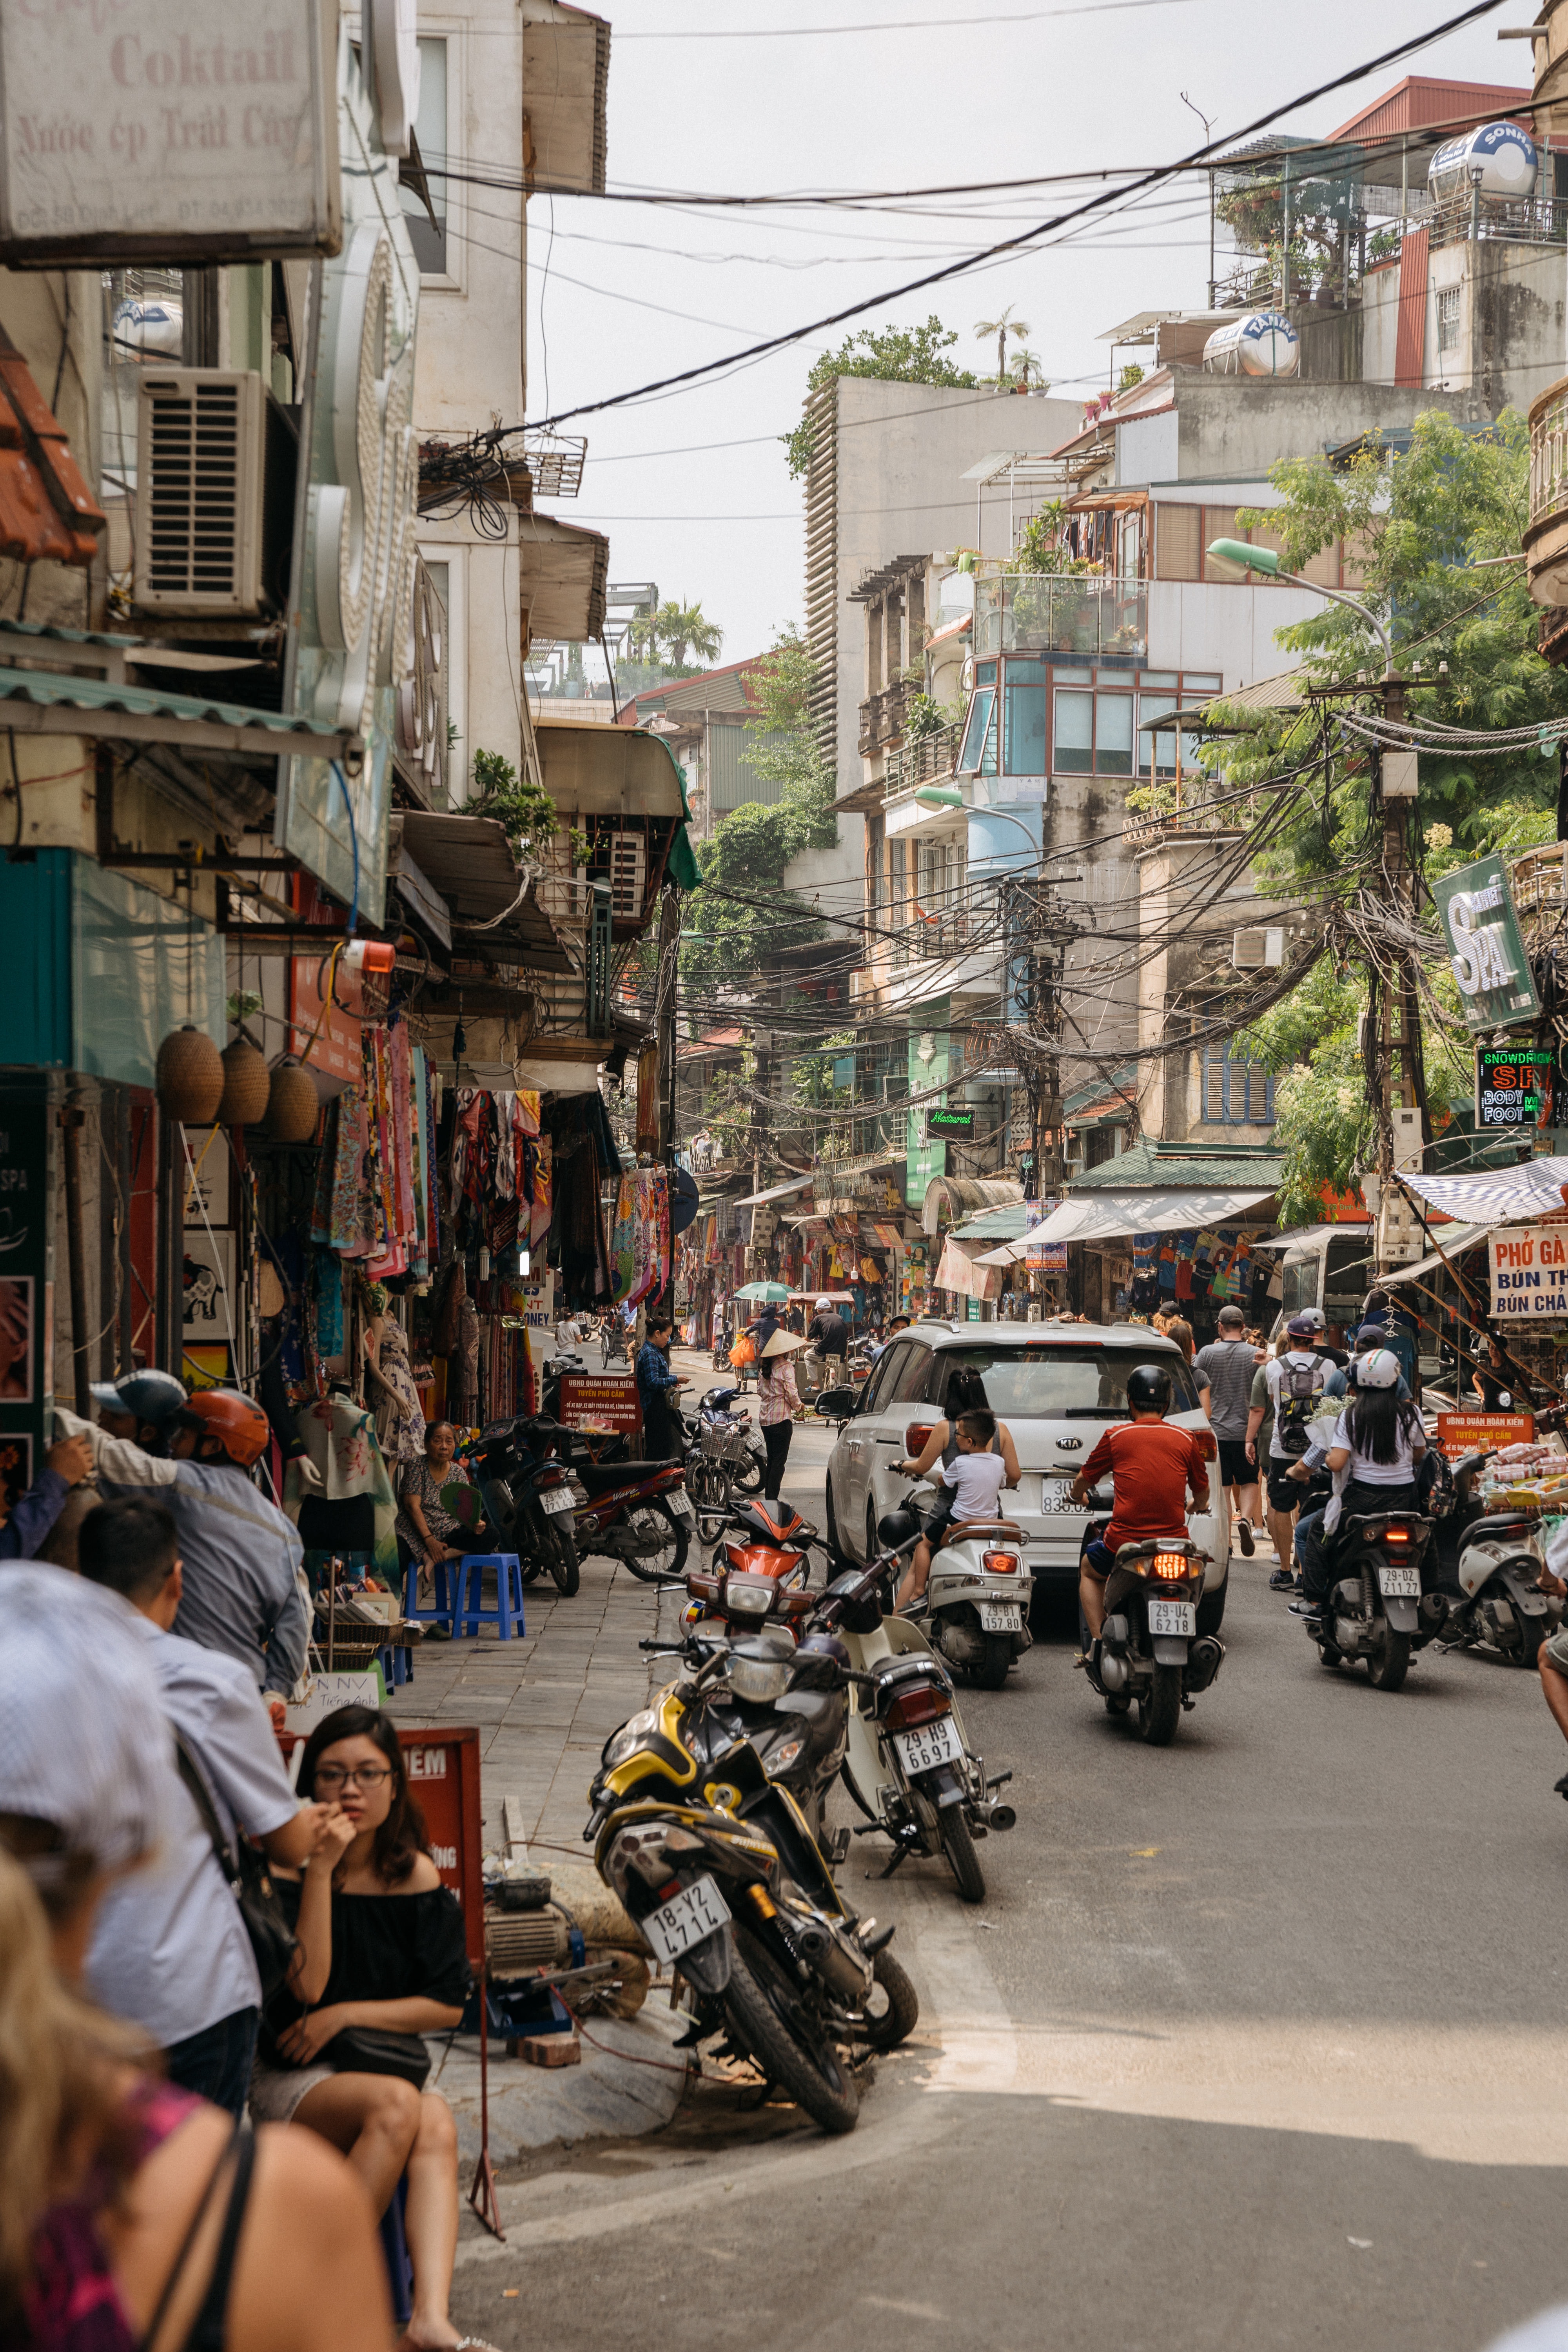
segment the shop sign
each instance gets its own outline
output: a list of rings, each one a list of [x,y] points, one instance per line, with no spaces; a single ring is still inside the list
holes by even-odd
[[[1533,1442],[1534,1420],[1531,1412],[1439,1412],[1436,1417],[1436,1437],[1439,1449],[1451,1461],[1471,1452]]]
[[[549,1332],[555,1321],[554,1307],[555,1273],[546,1266],[525,1279],[515,1280],[510,1286],[513,1310],[530,1331]]]
[[[565,1426],[591,1433],[632,1435],[639,1433],[643,1423],[636,1378],[615,1374],[565,1373],[561,1378],[557,1417]]]
[[[245,9],[192,8],[189,0],[0,0],[0,264],[99,268],[112,259],[232,261],[337,252],[341,240],[339,149],[334,68],[338,11],[322,0],[247,0]]]
[[[1491,1314],[1495,1321],[1515,1323],[1568,1319],[1568,1227],[1531,1226],[1505,1228],[1488,1236]]]
[[[53,1387],[52,1340],[53,1318],[52,1243],[55,1227],[54,1146],[58,1118],[45,1081],[35,1093],[0,1096],[0,1482],[7,1511],[34,1481],[47,1440],[45,1417]]]
[[[1551,1047],[1520,1047],[1478,1046],[1476,1053],[1476,1127],[1489,1129],[1549,1126],[1552,1122],[1555,1053]]]
[[[1473,1032],[1533,1023],[1541,1016],[1541,1007],[1512,898],[1507,869],[1500,856],[1495,854],[1435,881],[1431,886],[1468,1027]]]
[[[975,1113],[973,1108],[956,1109],[933,1106],[927,1111],[927,1134],[933,1139],[972,1139],[974,1129]]]
[[[397,181],[344,29],[340,54],[339,95],[344,214],[342,250],[322,267],[312,320],[302,443],[302,506],[295,515],[293,581],[283,700],[285,710],[354,734],[365,747],[358,764],[294,755],[280,760],[274,838],[341,901],[379,926],[384,907],[392,751],[398,698],[412,662],[417,443],[411,421],[419,279]]]
[[[477,1974],[485,1966],[479,1738],[478,1728],[398,1727],[409,1790],[424,1815],[430,1853],[443,1884],[458,1896],[464,1916],[468,1958]]]
[[[1068,1244],[1064,1242],[1044,1242],[1028,1245],[1025,1259],[1026,1272],[1065,1273],[1068,1269]],[[1027,1202],[1028,1230],[1048,1219],[1060,1204],[1058,1199],[1053,1198],[1037,1202]]]

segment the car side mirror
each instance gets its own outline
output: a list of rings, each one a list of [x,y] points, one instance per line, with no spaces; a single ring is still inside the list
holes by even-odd
[[[857,1392],[851,1385],[823,1391],[815,1401],[814,1411],[817,1417],[838,1421],[850,1417],[854,1412],[857,1401]]]

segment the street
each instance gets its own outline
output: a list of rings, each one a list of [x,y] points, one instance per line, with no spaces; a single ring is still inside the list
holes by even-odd
[[[454,2315],[510,2351],[544,2336],[564,2351],[651,2336],[665,2309],[682,2338],[883,2350],[925,2322],[961,2344],[1161,2347],[1365,2345],[1460,2352],[1568,2294],[1556,2203],[1568,2181],[1568,2121],[1560,2113],[1564,2032],[1551,2011],[1567,1823],[1550,1788],[1562,1759],[1533,1677],[1473,1655],[1423,1654],[1400,1695],[1374,1694],[1361,1675],[1330,1676],[1266,1580],[1264,1559],[1234,1566],[1225,1669],[1164,1752],[1144,1749],[1073,1672],[1070,1628],[1037,1643],[998,1695],[963,1694],[964,1717],[991,1769],[1013,1766],[1017,1829],[984,1845],[988,1899],[966,1910],[939,1866],[912,1865],[884,1889],[860,1879],[882,1842],[858,1839],[846,1865],[857,1900],[900,1923],[896,1950],[919,1984],[923,2015],[912,2042],[879,2065],[854,2134],[828,2141],[784,2107],[752,2117],[699,2090],[663,2135],[551,2155],[503,2185],[504,2248],[464,2228]],[[785,1496],[818,1517],[831,1431],[796,1428]],[[626,1609],[628,1651],[647,1610]]]

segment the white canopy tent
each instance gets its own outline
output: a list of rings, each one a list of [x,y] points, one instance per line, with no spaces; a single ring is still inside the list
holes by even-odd
[[[1028,1234],[981,1256],[978,1265],[999,1266],[1020,1262],[1032,1245],[1064,1242],[1094,1242],[1133,1235],[1211,1226],[1230,1220],[1272,1197],[1272,1188],[1229,1191],[1205,1188],[1152,1189],[1105,1190],[1069,1198]]]

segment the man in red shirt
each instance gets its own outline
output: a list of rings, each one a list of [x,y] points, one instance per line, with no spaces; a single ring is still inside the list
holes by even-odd
[[[1109,1471],[1113,1480],[1113,1511],[1102,1538],[1087,1544],[1080,1567],[1080,1601],[1090,1639],[1098,1640],[1103,1624],[1103,1584],[1121,1544],[1186,1533],[1186,1501],[1189,1488],[1196,1509],[1207,1509],[1209,1488],[1202,1442],[1193,1432],[1164,1424],[1173,1392],[1170,1375],[1157,1364],[1142,1364],[1129,1373],[1126,1392],[1131,1422],[1113,1427],[1101,1437],[1073,1483],[1070,1499],[1081,1506],[1087,1502],[1089,1489]]]

